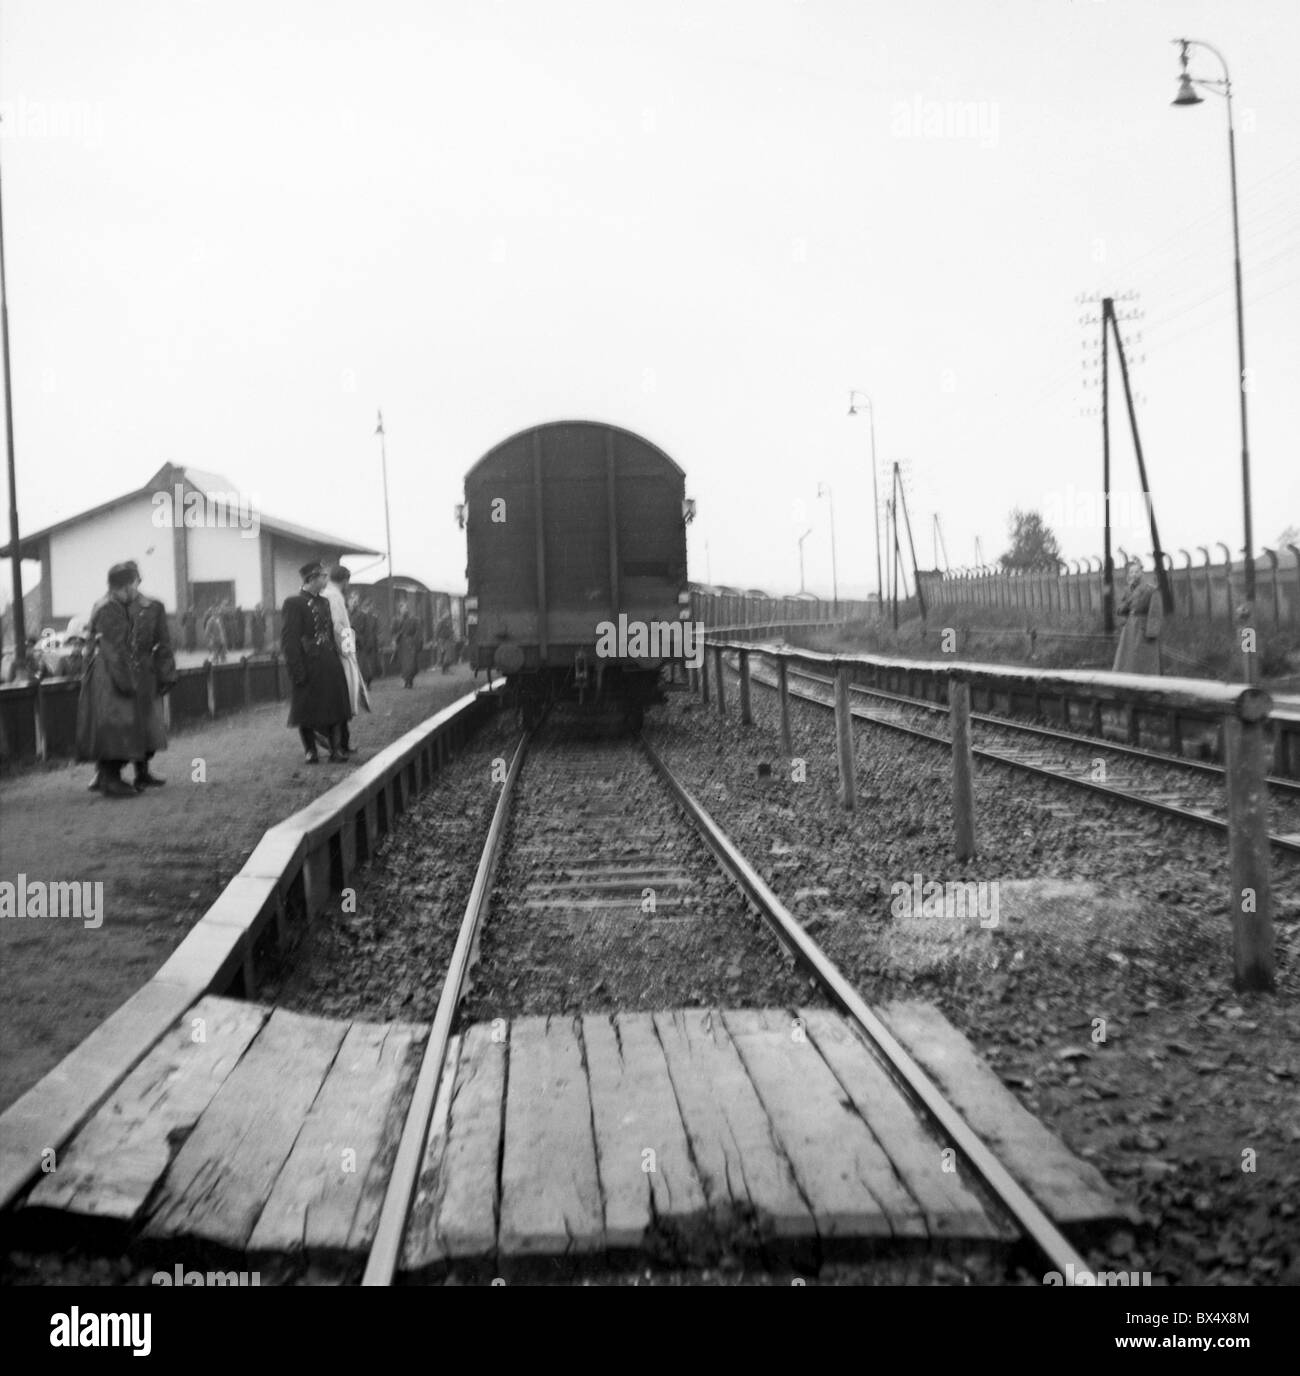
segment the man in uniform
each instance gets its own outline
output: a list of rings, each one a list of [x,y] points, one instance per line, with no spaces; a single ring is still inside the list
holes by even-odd
[[[148,772],[148,758],[167,745],[157,698],[153,654],[157,629],[152,611],[135,607],[139,576],[134,564],[115,564],[108,574],[108,594],[93,608],[87,633],[89,659],[84,671],[78,708],[77,739],[78,758],[95,762],[98,770],[90,788],[109,797],[131,797],[155,780]],[[136,761],[136,788],[121,779],[121,769],[128,760]],[[159,606],[148,599],[148,608]]]
[[[288,725],[299,729],[307,763],[319,763],[315,735],[317,729],[329,739],[330,762],[343,762],[342,729],[349,716],[348,686],[334,635],[330,604],[321,594],[327,579],[323,564],[313,560],[299,570],[303,581],[301,592],[286,599],[281,612],[281,645],[292,683],[291,707]]]

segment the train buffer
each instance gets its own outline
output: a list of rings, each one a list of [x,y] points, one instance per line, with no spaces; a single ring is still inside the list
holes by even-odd
[[[1014,1236],[1008,1223],[846,1022],[829,1010],[691,1010],[526,1017],[473,1025],[451,1040],[406,1229],[401,1270],[427,1276],[463,1262],[499,1267],[586,1257],[633,1256],[686,1264],[751,1247],[761,1254],[858,1248],[1001,1247]],[[427,1027],[324,1019],[208,995],[191,1006],[59,1152],[57,1170],[39,1177],[17,1211],[35,1228],[53,1211],[82,1229],[119,1227],[148,1242],[362,1262],[373,1239]],[[1131,1217],[1094,1167],[1079,1159],[1019,1104],[967,1041],[928,1004],[900,1002],[877,1010],[967,1120],[1059,1227],[1075,1229]]]

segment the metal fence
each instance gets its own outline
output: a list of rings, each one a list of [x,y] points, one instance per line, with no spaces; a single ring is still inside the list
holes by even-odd
[[[1010,571],[990,566],[920,573],[920,582],[928,607],[984,607],[1036,612],[1049,617],[1089,617],[1102,615],[1104,590],[1103,564],[1100,557],[1062,562],[1056,570]],[[1181,565],[1168,553],[1164,557],[1176,614],[1192,619],[1231,620],[1245,596],[1243,563],[1233,563],[1226,546],[1218,545],[1223,554],[1222,562],[1212,562],[1208,548],[1198,547],[1203,559],[1198,564],[1186,550],[1179,550]],[[1289,544],[1285,557],[1272,550],[1264,550],[1265,564],[1256,566],[1256,618],[1260,626],[1300,627],[1300,550]],[[1115,560],[1117,594],[1122,591],[1124,566],[1131,556],[1121,548]],[[1145,566],[1154,566],[1150,555]]]

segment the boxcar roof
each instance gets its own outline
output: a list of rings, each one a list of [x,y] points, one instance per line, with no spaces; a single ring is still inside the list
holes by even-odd
[[[534,433],[562,427],[581,427],[612,431],[633,441],[652,452],[684,478],[684,471],[665,451],[643,436],[610,422],[572,419],[547,422],[518,431],[495,445],[478,460],[464,476],[467,483],[478,469],[498,454],[501,450]]]

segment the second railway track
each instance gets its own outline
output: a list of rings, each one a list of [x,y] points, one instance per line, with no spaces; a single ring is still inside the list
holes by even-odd
[[[973,755],[1103,796],[1226,832],[1223,767],[1064,731],[972,712]],[[852,684],[853,715],[858,719],[947,746],[951,739],[938,724],[948,718],[944,705]],[[1300,854],[1300,782],[1270,776],[1271,846],[1281,853]],[[792,668],[789,672],[791,696],[830,709],[833,682],[824,675]],[[766,674],[754,674],[755,681],[771,689],[777,685]]]

